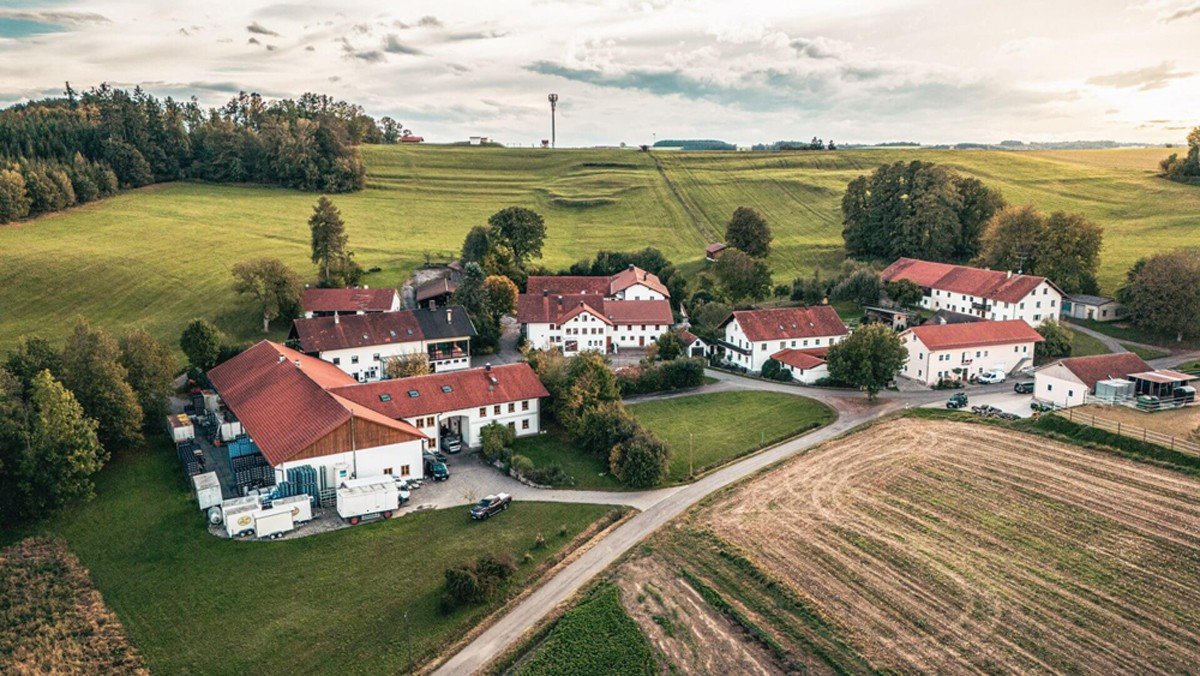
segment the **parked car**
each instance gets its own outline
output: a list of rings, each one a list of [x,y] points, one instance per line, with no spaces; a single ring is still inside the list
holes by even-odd
[[[988,371],[980,374],[977,381],[982,384],[992,384],[1001,383],[1006,380],[1006,374],[1002,371],[997,369],[997,370]]]
[[[425,475],[437,481],[447,480],[450,475],[447,467],[445,463],[431,457],[427,457],[425,461]]]
[[[1034,381],[1019,381],[1014,384],[1014,392],[1021,394],[1032,394],[1034,391],[1035,385]]]
[[[470,515],[473,520],[481,520],[486,519],[499,512],[507,509],[511,501],[511,496],[505,493],[498,493],[500,494],[486,496],[470,509]]]
[[[442,438],[442,448],[446,450],[446,452],[453,454],[460,452],[462,449],[462,442],[460,438],[456,436]]]
[[[1031,402],[1030,406],[1031,410],[1039,412],[1049,412],[1054,410],[1054,407],[1050,404],[1045,403],[1041,402],[1035,400]]]
[[[957,409],[964,408],[969,402],[967,394],[962,392],[959,392],[951,395],[945,406],[949,409]]]

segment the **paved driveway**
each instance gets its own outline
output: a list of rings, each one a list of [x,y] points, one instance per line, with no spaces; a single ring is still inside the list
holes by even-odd
[[[969,402],[968,410],[973,406],[990,405],[1008,413],[1012,413],[1024,418],[1031,416],[1033,411],[1030,407],[1033,398],[1031,394],[1017,394],[1010,389],[1006,391],[978,393],[968,390]],[[942,391],[944,395],[943,400],[925,404],[924,407],[931,408],[945,408],[945,402],[955,390]]]

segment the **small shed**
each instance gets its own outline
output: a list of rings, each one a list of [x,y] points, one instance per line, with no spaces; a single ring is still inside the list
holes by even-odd
[[[1121,306],[1117,301],[1109,297],[1081,294],[1076,294],[1065,297],[1062,302],[1062,314],[1065,318],[1106,322],[1112,321],[1118,318],[1118,314]]]
[[[708,245],[705,249],[705,260],[709,262],[715,262],[723,253],[728,247],[725,243],[715,243]]]

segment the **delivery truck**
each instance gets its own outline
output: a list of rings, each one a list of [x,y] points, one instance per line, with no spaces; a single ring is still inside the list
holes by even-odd
[[[336,492],[336,504],[338,515],[353,526],[363,521],[378,518],[390,518],[399,505],[399,490],[393,477],[389,475],[382,475],[373,477],[346,480],[340,484]]]

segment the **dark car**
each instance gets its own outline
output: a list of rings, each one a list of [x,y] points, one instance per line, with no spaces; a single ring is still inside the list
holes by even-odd
[[[1054,410],[1054,407],[1050,404],[1045,403],[1041,402],[1035,400],[1031,402],[1030,406],[1031,410],[1038,412],[1050,412]]]
[[[471,519],[478,520],[486,519],[499,512],[507,509],[511,501],[511,496],[504,493],[486,496],[470,509]]]
[[[1014,392],[1021,394],[1030,394],[1034,392],[1035,385],[1034,381],[1019,381],[1014,384]]]
[[[965,407],[970,402],[966,393],[959,392],[952,395],[946,403],[946,407],[950,409],[959,409]]]
[[[426,476],[431,478],[436,481],[440,481],[448,479],[450,475],[446,464],[434,458],[426,456],[424,465]]]

